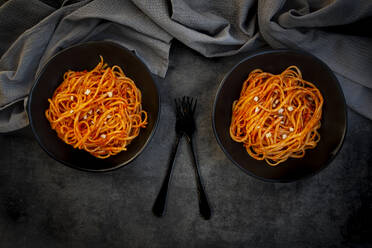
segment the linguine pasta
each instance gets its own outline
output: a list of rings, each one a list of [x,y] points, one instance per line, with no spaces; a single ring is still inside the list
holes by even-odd
[[[147,123],[147,113],[142,109],[141,100],[141,92],[136,86],[134,82],[124,74],[123,70],[117,65],[110,67],[103,62],[103,58],[100,56],[100,62],[92,71],[67,71],[64,75],[62,84],[58,86],[54,93],[52,98],[48,100],[50,104],[49,108],[45,111],[45,115],[51,126],[57,133],[59,138],[75,148],[82,149],[88,152],[94,156],[102,159],[126,150],[131,141],[138,136],[141,128],[145,128]]]
[[[266,72],[264,72],[260,69],[253,70],[243,84],[239,99],[234,101],[230,129],[230,136],[234,141],[243,143],[245,148],[250,156],[258,160],[265,160],[269,165],[274,166],[285,161],[289,158],[302,158],[305,154],[305,150],[315,148],[320,138],[318,130],[321,125],[320,121],[322,114],[323,98],[320,92],[315,85],[303,79],[300,69],[295,66],[290,66],[280,74],[276,75]]]

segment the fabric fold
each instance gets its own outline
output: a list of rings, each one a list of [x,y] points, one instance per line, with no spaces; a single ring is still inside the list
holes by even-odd
[[[259,20],[260,32],[267,43],[274,48],[294,48],[308,51],[322,60],[333,70],[339,80],[345,94],[348,105],[366,117],[372,120],[372,112],[369,104],[371,103],[372,72],[371,68],[372,64],[372,37],[355,34],[334,32],[328,32],[320,27],[325,27],[340,26],[352,23],[358,20],[362,20],[366,18],[372,18],[372,2],[368,1],[347,1],[343,0],[333,1],[318,1],[316,2],[304,0],[284,1],[275,1],[263,0],[259,2]],[[300,13],[294,17],[293,13]]]
[[[364,116],[372,119],[372,113],[370,109],[372,84],[372,35],[355,27],[367,23],[372,24],[372,2],[359,0],[355,1],[343,0],[290,0],[235,0],[227,2],[223,0],[206,1],[194,0],[156,0],[68,0],[56,2],[44,0],[9,0],[0,6],[0,133],[12,131],[28,125],[27,115],[23,104],[34,82],[37,73],[48,60],[52,56],[63,49],[76,44],[98,40],[106,40],[115,42],[133,51],[140,57],[153,73],[164,78],[167,70],[171,41],[176,39],[206,57],[228,56],[260,49],[268,44],[274,48],[285,48],[300,49],[310,52],[328,64],[338,77],[344,91],[348,105]]]

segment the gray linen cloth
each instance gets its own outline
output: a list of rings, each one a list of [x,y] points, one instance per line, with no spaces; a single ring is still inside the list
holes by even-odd
[[[341,82],[349,106],[361,114],[372,119],[372,53],[372,39],[370,30],[372,15],[372,1],[331,0],[229,0],[210,0],[206,1],[194,0],[85,0],[81,1],[33,0],[0,0],[0,133],[10,132],[28,125],[28,120],[25,105],[29,91],[39,70],[51,56],[63,49],[72,45],[94,40],[108,40],[116,42],[133,51],[142,58],[154,74],[165,77],[167,69],[171,40],[176,39],[198,52],[207,57],[228,56],[243,52],[252,51],[268,45],[275,48],[282,48],[286,47],[306,50],[317,56],[328,64]]]

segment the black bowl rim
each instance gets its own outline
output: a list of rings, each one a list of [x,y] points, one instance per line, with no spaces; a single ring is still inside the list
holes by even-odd
[[[216,92],[212,112],[212,124],[214,135],[220,147],[227,157],[239,168],[247,174],[255,178],[266,182],[277,183],[287,183],[294,182],[306,179],[311,177],[317,174],[328,166],[337,156],[341,149],[344,143],[348,126],[347,107],[345,97],[343,91],[337,78],[327,64],[318,58],[314,55],[308,52],[302,50],[294,49],[270,49],[267,50],[255,52],[240,61],[229,70],[225,75],[221,81]],[[252,58],[258,56],[265,54],[282,53],[287,53],[285,52],[308,56],[317,61],[324,66],[330,75],[335,81],[343,99],[343,107],[345,119],[345,125],[342,136],[337,148],[336,152],[318,169],[304,176],[294,179],[270,179],[259,176],[247,169],[242,166],[234,160],[225,148],[222,143],[217,132],[215,124],[215,119],[216,105],[221,91],[228,77],[239,65]]]
[[[149,143],[154,135],[157,129],[160,117],[161,105],[159,90],[156,82],[152,74],[146,65],[140,57],[136,56],[133,52],[126,48],[114,42],[110,41],[90,41],[87,42],[76,44],[68,47],[58,52],[52,56],[43,64],[42,69],[38,73],[35,82],[30,91],[27,103],[27,112],[29,120],[30,125],[33,133],[38,143],[43,150],[51,157],[55,160],[67,166],[81,171],[96,172],[107,172],[115,170],[121,168],[130,163],[135,159],[142,153]],[[59,159],[52,153],[47,149],[41,141],[35,129],[32,119],[31,109],[30,105],[35,87],[38,85],[41,75],[43,75],[48,65],[58,56],[62,53],[70,49],[81,46],[93,45],[96,44],[109,44],[117,47],[131,53],[144,65],[145,69],[149,74],[152,80],[156,90],[158,103],[158,114],[154,124],[154,126],[149,136],[144,144],[138,152],[128,160],[122,163],[112,167],[103,169],[91,169],[80,167],[68,162]]]

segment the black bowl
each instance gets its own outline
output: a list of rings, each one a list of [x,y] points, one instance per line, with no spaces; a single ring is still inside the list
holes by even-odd
[[[127,164],[140,154],[149,142],[155,131],[158,122],[160,101],[156,85],[147,67],[130,51],[112,42],[100,41],[86,43],[70,47],[58,53],[48,61],[39,74],[29,96],[28,105],[28,115],[33,132],[38,142],[45,151],[54,159],[64,164],[74,168],[90,171],[106,171],[118,168]],[[148,123],[147,128],[141,130],[139,136],[135,138],[127,148],[127,150],[105,159],[99,159],[91,155],[87,152],[83,150],[75,149],[58,138],[57,133],[51,129],[50,124],[46,118],[44,113],[49,106],[47,99],[52,97],[53,93],[58,85],[62,83],[64,73],[68,70],[79,70],[92,69],[98,64],[101,54],[105,61],[109,66],[118,65],[123,68],[124,72],[128,77],[132,78],[142,93],[142,108],[148,112]]]
[[[212,117],[213,128],[217,141],[229,159],[230,159],[245,172],[262,180],[274,182],[288,182],[293,181],[313,175],[317,172],[326,167],[334,158],[342,146],[347,127],[347,119],[345,99],[341,88],[336,78],[327,65],[317,58],[310,54],[302,51],[292,50],[270,50],[257,53],[243,60],[230,71],[222,81],[216,95]],[[239,98],[242,85],[250,72],[254,69],[260,68],[265,71],[278,74],[291,65],[295,65],[299,67],[305,80],[309,81],[315,84],[321,92],[324,98],[323,112],[319,131],[321,138],[316,148],[307,150],[305,156],[299,159],[291,158],[284,162],[274,167],[270,166],[264,161],[258,161],[249,156],[242,144],[234,141],[230,138],[229,129],[231,118],[233,101]]]

